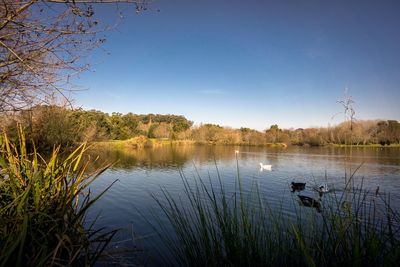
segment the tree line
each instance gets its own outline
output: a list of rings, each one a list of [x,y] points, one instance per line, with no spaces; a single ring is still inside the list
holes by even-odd
[[[53,105],[39,105],[29,109],[0,115],[0,125],[12,138],[17,136],[17,124],[22,125],[29,139],[39,148],[50,149],[55,145],[67,146],[86,141],[124,140],[139,136],[144,136],[148,138],[154,138],[174,140],[189,140],[200,143],[248,145],[261,145],[283,143],[289,145],[319,146],[332,144],[343,145],[363,145],[378,144],[383,145],[400,144],[400,123],[395,120],[360,120],[351,122],[344,122],[336,126],[316,128],[282,129],[276,124],[263,131],[246,128],[235,129],[214,124],[207,124],[193,125],[193,122],[180,115],[138,114],[129,113],[125,114],[117,113],[110,114],[95,110],[72,109]]]
[[[147,114],[143,115],[128,113],[127,114],[115,113],[110,114],[95,110],[72,109],[53,105],[38,105],[31,109],[18,111],[0,115],[0,125],[3,130],[7,131],[11,138],[17,137],[18,125],[22,125],[28,138],[39,148],[50,149],[55,145],[69,146],[84,141],[125,140],[137,136],[145,136],[149,138],[167,138],[176,139],[177,134],[188,129],[193,125],[192,121],[187,120],[184,116],[174,115]]]
[[[395,120],[358,120],[360,121],[344,122],[335,126],[331,127],[288,129],[282,129],[276,124],[271,126],[263,132],[247,128],[233,129],[211,124],[206,124],[190,128],[185,134],[184,138],[197,141],[227,144],[253,145],[274,144],[280,143],[288,145],[311,146],[338,145],[365,145],[378,144],[383,145],[400,144],[400,123]]]

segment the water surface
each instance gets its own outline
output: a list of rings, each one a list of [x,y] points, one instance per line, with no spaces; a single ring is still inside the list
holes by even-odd
[[[99,155],[101,160],[97,162],[98,166],[103,162],[115,162],[114,166],[101,175],[90,188],[96,194],[116,180],[118,180],[104,196],[99,200],[91,211],[90,218],[101,212],[96,225],[111,229],[120,228],[121,230],[116,237],[114,247],[126,249],[134,247],[144,249],[144,253],[131,254],[126,260],[152,264],[152,259],[156,258],[157,237],[154,236],[154,231],[146,220],[153,222],[154,214],[165,221],[151,194],[161,196],[159,188],[163,188],[177,198],[183,195],[182,175],[190,180],[199,176],[216,185],[219,175],[227,192],[232,193],[235,188],[238,172],[246,191],[250,190],[252,185],[256,184],[264,197],[273,208],[279,209],[289,216],[294,216],[297,204],[295,195],[291,192],[289,184],[293,181],[306,183],[306,189],[300,194],[316,198],[319,194],[312,189],[323,182],[340,194],[348,178],[356,171],[353,179],[356,185],[363,183],[363,188],[374,193],[379,185],[379,194],[391,194],[393,208],[400,209],[400,149],[396,148],[305,148],[299,147],[277,148],[221,146],[163,146],[154,148],[126,151],[117,150],[111,151],[96,151],[91,154]],[[273,165],[271,171],[260,170],[260,163]],[[234,150],[240,150],[237,155]],[[132,236],[136,241],[132,242]]]

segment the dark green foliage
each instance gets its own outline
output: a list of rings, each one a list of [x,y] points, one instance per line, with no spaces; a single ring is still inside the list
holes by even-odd
[[[154,131],[157,126],[158,125],[152,124],[149,128],[147,135],[148,138],[155,138]]]
[[[176,116],[175,120],[171,122],[175,122],[173,124],[173,131],[178,133],[189,129],[193,124],[193,122],[187,120],[185,117],[181,116]]]
[[[76,131],[74,121],[70,119],[70,114],[64,110],[59,108],[55,106],[40,106],[37,111],[41,115],[36,118],[35,123],[32,122],[30,126],[32,130],[32,134],[31,136],[33,140],[38,147],[44,148],[48,150],[52,149],[54,145],[59,145],[65,147],[69,146],[74,144],[75,140]]]
[[[270,129],[269,129],[265,131],[266,137],[267,142],[275,143],[278,142],[282,142],[282,129],[279,129],[278,125],[276,124],[270,126]]]

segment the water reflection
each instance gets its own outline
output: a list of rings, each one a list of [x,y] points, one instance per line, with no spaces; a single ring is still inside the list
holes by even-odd
[[[369,197],[373,197],[378,185],[380,194],[390,192],[396,209],[400,207],[400,149],[359,148],[355,149],[343,148],[303,148],[299,147],[277,148],[221,146],[188,146],[166,146],[135,150],[92,150],[89,155],[94,158],[98,156],[100,159],[93,164],[93,169],[106,163],[115,162],[112,168],[101,175],[91,187],[93,193],[99,192],[117,179],[119,180],[95,205],[92,211],[94,217],[101,210],[101,216],[98,221],[100,225],[111,229],[120,228],[133,228],[139,236],[151,236],[155,234],[143,218],[152,220],[151,214],[158,214],[157,205],[149,194],[161,195],[160,188],[165,188],[173,197],[182,198],[183,186],[180,174],[192,181],[198,176],[210,181],[213,186],[218,184],[219,177],[227,193],[232,195],[237,185],[237,175],[239,174],[245,192],[249,192],[255,183],[272,210],[279,210],[286,216],[294,216],[300,203],[300,208],[320,210],[326,202],[333,201],[334,195],[350,203],[354,194],[345,191],[345,183],[354,171],[359,168],[353,179],[355,185],[363,183],[364,188],[372,192]],[[132,230],[120,232],[118,238],[122,240],[128,239]],[[326,184],[329,189],[329,193],[320,193],[318,189],[321,184]],[[266,165],[273,165],[270,171],[260,171],[260,162]],[[305,187],[297,186],[292,187],[292,183],[303,183]],[[144,240],[144,246],[152,247]],[[289,191],[302,192],[293,194]]]
[[[116,179],[124,179],[122,183],[128,184],[132,188],[139,187],[148,191],[152,191],[161,186],[167,186],[173,191],[179,192],[181,185],[179,170],[189,176],[198,176],[215,178],[219,175],[228,188],[234,189],[235,179],[238,165],[244,185],[250,185],[256,181],[260,188],[273,198],[284,193],[288,187],[293,191],[304,190],[311,193],[326,192],[321,189],[321,184],[331,190],[336,190],[345,183],[353,173],[357,171],[355,181],[363,178],[364,186],[374,191],[379,185],[381,191],[390,192],[394,195],[400,191],[400,149],[396,148],[305,148],[299,147],[277,148],[221,146],[205,146],[188,145],[184,146],[163,146],[152,148],[124,150],[90,150],[90,156],[101,158],[91,166],[97,168],[107,163],[114,162],[113,168],[103,176],[102,181],[111,182]],[[272,165],[271,169],[260,168],[260,164],[265,165]],[[98,185],[107,185],[96,181],[94,188]],[[302,183],[307,183],[307,188],[298,185]],[[296,182],[295,186],[290,186],[291,182]]]
[[[161,147],[150,149],[135,149],[127,150],[129,149],[93,150],[89,151],[90,155],[97,156],[102,160],[96,162],[95,168],[106,162],[113,162],[113,169],[131,170],[136,168],[151,169],[166,169],[164,168],[178,169],[182,168],[191,158],[192,152],[189,146],[185,147]]]
[[[267,149],[256,147],[240,147],[240,153],[238,147],[230,146],[201,146],[194,145],[178,146],[162,146],[153,148],[135,149],[120,149],[98,150],[92,150],[88,152],[93,156],[98,156],[102,159],[108,162],[115,162],[114,168],[121,169],[130,169],[138,167],[153,169],[156,168],[171,168],[176,169],[182,168],[185,164],[194,162],[200,164],[212,161],[225,163],[234,160],[237,158],[246,160],[259,159],[260,153],[264,153]],[[278,164],[279,160],[278,154],[286,150],[282,148],[268,148],[269,154],[265,154],[265,166]],[[101,164],[101,161],[96,164]]]
[[[300,204],[306,207],[308,207],[315,208],[318,213],[322,212],[321,211],[321,202],[320,204],[321,198],[315,199],[314,198],[302,195],[298,195],[298,197],[300,200]]]

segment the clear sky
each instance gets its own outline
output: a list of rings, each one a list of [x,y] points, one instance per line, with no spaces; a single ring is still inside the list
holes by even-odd
[[[98,109],[106,112],[180,114],[197,123],[217,123],[224,126],[253,128],[263,130],[275,123],[284,128],[295,127],[325,126],[343,121],[343,115],[331,117],[343,109],[335,102],[341,98],[346,87],[356,103],[355,107],[357,119],[400,119],[400,1],[315,1],[311,0],[273,1],[220,1],[190,1],[158,0],[151,5],[154,10],[135,14],[133,6],[119,5],[125,16],[118,28],[105,34],[107,39],[102,49],[95,51],[89,59],[93,65],[92,72],[83,73],[75,82],[88,90],[75,94],[76,104],[86,109]],[[105,21],[112,21],[116,16],[115,7],[103,6],[99,12]]]

